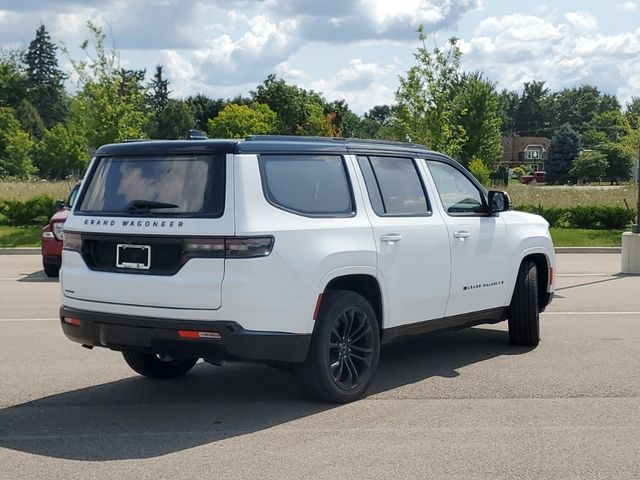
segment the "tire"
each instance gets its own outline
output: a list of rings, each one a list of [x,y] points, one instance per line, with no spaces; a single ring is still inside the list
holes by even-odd
[[[539,323],[539,313],[537,279],[537,268],[535,263],[528,261],[524,261],[520,267],[513,296],[510,307],[510,311],[508,320],[510,344],[520,346],[537,346],[540,340]]]
[[[134,351],[124,351],[122,354],[127,364],[136,372],[144,376],[152,378],[171,378],[183,375],[192,369],[197,362],[199,358],[178,358],[142,353]]]
[[[319,400],[332,403],[347,403],[361,398],[365,393],[376,371],[379,359],[380,345],[380,332],[376,315],[368,301],[360,295],[350,291],[336,290],[325,293],[310,345],[306,362],[298,368],[298,373],[310,393]]]
[[[45,273],[46,276],[50,278],[55,278],[59,277],[60,265],[56,264],[47,263],[43,261],[43,269]]]

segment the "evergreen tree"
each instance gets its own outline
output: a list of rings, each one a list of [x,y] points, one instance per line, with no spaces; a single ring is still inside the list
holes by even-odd
[[[42,24],[36,32],[36,37],[30,44],[24,56],[26,83],[28,99],[37,110],[46,127],[50,127],[54,124],[63,120],[66,114],[66,101],[63,83],[66,76],[58,67],[58,63],[56,55],[57,46],[52,43],[49,34]]]
[[[27,100],[23,99],[16,109],[16,116],[22,127],[30,136],[35,141],[39,141],[43,136],[45,131],[45,127],[43,122],[34,106]]]
[[[195,117],[195,128],[202,131],[207,131],[208,127],[208,120],[216,117],[226,104],[225,100],[221,99],[213,99],[203,94],[199,93],[194,96],[187,97],[185,101],[191,108]]]
[[[157,126],[153,138],[162,139],[176,139],[183,138],[189,129],[194,128],[195,122],[193,112],[188,104],[181,100],[169,99],[166,105],[158,114],[156,118]]]
[[[569,172],[575,159],[577,158],[580,150],[580,142],[578,134],[572,129],[570,125],[564,124],[554,135],[551,142],[549,152],[549,157],[545,165],[546,175],[546,181],[549,183],[563,183],[570,178]]]
[[[150,81],[148,86],[150,93],[150,97],[149,99],[152,110],[155,112],[156,116],[166,107],[169,101],[169,81],[163,76],[163,66],[157,64],[155,73],[152,80]]]
[[[523,91],[518,104],[516,120],[516,133],[523,136],[545,136],[549,135],[550,129],[550,122],[552,118],[552,98],[549,94],[549,89],[545,87],[545,81],[535,81],[525,83]]]

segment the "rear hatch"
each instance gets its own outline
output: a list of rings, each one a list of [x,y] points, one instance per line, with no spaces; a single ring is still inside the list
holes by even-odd
[[[224,237],[234,235],[234,222],[231,156],[222,153],[202,155],[126,155],[95,157],[76,206],[65,225],[65,257],[63,262],[62,287],[65,296],[81,300],[152,307],[195,309],[219,309],[222,303],[221,295],[225,264],[224,253]]]

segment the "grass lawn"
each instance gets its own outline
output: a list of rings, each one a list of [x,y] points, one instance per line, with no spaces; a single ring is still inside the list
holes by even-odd
[[[4,225],[0,225],[0,247],[36,247],[40,245],[40,238],[42,230],[42,226],[17,227],[13,227]]]
[[[75,184],[77,180],[67,180],[63,181],[0,181],[0,201],[9,199],[24,200],[40,195],[45,194],[55,199],[66,199],[71,189]]]
[[[597,230],[581,229],[559,228],[550,228],[555,247],[621,247],[621,238],[623,230]]]
[[[636,207],[637,189],[635,185],[613,186],[598,185],[586,186],[555,186],[509,185],[506,189],[514,206],[529,205],[541,205],[545,207],[573,207],[578,205],[585,206],[595,205],[602,206]]]

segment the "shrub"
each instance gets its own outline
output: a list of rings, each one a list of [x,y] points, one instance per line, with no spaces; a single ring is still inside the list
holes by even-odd
[[[633,222],[636,217],[636,212],[632,209],[621,207],[602,206],[600,207],[596,207],[596,216],[600,225],[605,228],[612,229],[623,229]]]
[[[515,209],[536,214],[545,218],[549,223],[551,227],[566,227],[590,229],[598,228],[605,229],[623,229],[635,220],[636,210],[622,207],[608,206],[593,206],[557,207],[545,207],[541,205],[523,205]]]
[[[468,167],[469,170],[480,183],[484,185],[488,185],[490,178],[490,170],[483,161],[483,160],[477,157],[473,156],[470,161]]]
[[[41,195],[29,199],[25,201],[15,200],[5,200],[0,206],[0,213],[6,218],[6,223],[12,226],[22,226],[38,224],[45,224],[56,210],[54,199],[45,195]]]

